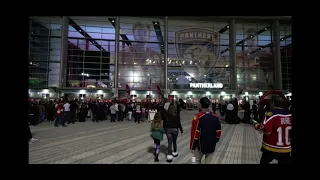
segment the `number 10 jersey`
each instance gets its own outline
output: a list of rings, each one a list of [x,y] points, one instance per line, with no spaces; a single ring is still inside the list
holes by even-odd
[[[291,151],[291,141],[290,137],[292,120],[292,116],[288,111],[281,109],[274,109],[271,111],[269,111],[265,113],[265,115],[263,123],[264,128],[263,129],[264,134],[263,137],[262,148],[269,151],[279,153],[290,153]]]

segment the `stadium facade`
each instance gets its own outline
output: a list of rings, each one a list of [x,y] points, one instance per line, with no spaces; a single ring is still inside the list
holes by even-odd
[[[54,99],[66,95],[70,98],[89,99],[109,99],[113,97],[126,98],[126,88],[130,88],[130,94],[133,99],[140,100],[144,99],[150,94],[155,101],[159,96],[159,90],[168,97],[185,99],[189,97],[196,100],[201,97],[206,96],[213,100],[227,100],[242,92],[240,98],[256,99],[272,84],[278,89],[283,91],[287,96],[291,96],[291,53],[291,16],[263,17],[215,17],[191,17],[187,16],[163,17],[84,17],[80,16],[46,17],[30,17],[29,36],[29,97],[37,99]]]

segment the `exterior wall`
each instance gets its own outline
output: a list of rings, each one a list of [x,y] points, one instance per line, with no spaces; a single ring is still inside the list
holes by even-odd
[[[31,69],[29,66],[29,73],[30,78],[40,79],[42,83],[33,85],[29,84],[30,87],[59,87],[60,66],[61,48],[61,17],[30,17],[29,40],[30,40],[29,47],[29,64],[33,66]],[[38,71],[41,67],[42,71]]]
[[[230,34],[229,30],[230,18],[225,18],[214,17],[201,21],[197,19],[182,20],[177,17],[168,17],[168,79],[164,79],[164,54],[163,45],[164,39],[158,39],[159,33],[164,37],[164,17],[147,18],[143,17],[120,17],[120,35],[126,35],[127,39],[121,36],[119,43],[119,68],[118,77],[120,96],[125,96],[124,92],[126,85],[137,92],[138,97],[146,97],[151,82],[151,89],[156,90],[158,85],[163,91],[165,82],[168,81],[170,92],[177,92],[177,97],[186,98],[185,91],[198,92],[194,96],[205,96],[209,90],[213,98],[220,98],[221,91],[229,91],[233,97],[239,89],[249,92],[249,96],[255,97],[261,91],[267,90],[268,84],[275,82],[274,71],[274,45],[272,27],[274,18],[260,20],[253,18],[245,23],[241,19],[249,19],[244,17],[236,19],[235,29],[236,47],[236,65],[231,64],[230,53]],[[69,17],[100,45],[101,49],[90,41],[86,40],[82,34],[69,24],[68,33],[69,42],[84,53],[76,56],[78,65],[73,67],[83,72],[88,70],[83,64],[93,62],[85,62],[87,51],[106,51],[110,53],[110,59],[105,63],[103,53],[97,58],[101,59],[100,65],[91,70],[103,72],[104,68],[101,64],[108,64],[110,69],[109,74],[103,73],[98,76],[91,76],[93,81],[101,81],[107,75],[110,80],[104,97],[111,97],[110,89],[114,78],[115,48],[116,44],[115,37],[116,32],[111,20],[116,17],[74,17]],[[46,87],[60,87],[60,74],[62,17],[31,17],[32,20],[42,24],[49,30],[46,40],[49,46],[48,58],[40,60],[46,63]],[[212,43],[213,50],[208,52],[210,59],[214,55],[220,58],[213,58],[214,63],[197,64],[185,54],[186,46],[191,41],[176,42],[180,31],[188,29],[198,33],[200,29],[206,29],[208,34],[216,32],[220,39]],[[202,83],[224,83],[224,89],[201,89],[196,91],[189,86],[189,82]],[[230,90],[230,68],[237,66],[237,90]],[[291,34],[290,24],[280,24],[280,38],[286,37]],[[283,47],[291,43],[291,37],[280,42],[280,46]],[[285,77],[291,77],[289,71],[289,63],[286,61]],[[70,93],[66,90],[61,90],[61,96],[64,92],[77,96],[77,92]],[[285,90],[290,90],[290,81],[286,80],[287,84]],[[88,96],[95,98],[96,93],[92,92]],[[260,32],[264,27],[268,27],[266,31]],[[66,76],[80,76],[70,73]],[[200,54],[194,59],[201,60]],[[194,46],[198,46],[197,42],[192,42]],[[34,77],[38,73],[29,73]],[[97,84],[97,89],[104,89]],[[280,54],[287,57],[286,53]],[[30,37],[34,36],[30,31]],[[245,39],[244,43],[238,43]],[[179,48],[183,48],[183,54]],[[282,20],[287,20],[288,19],[278,18]],[[67,71],[68,72],[79,72],[77,71]]]

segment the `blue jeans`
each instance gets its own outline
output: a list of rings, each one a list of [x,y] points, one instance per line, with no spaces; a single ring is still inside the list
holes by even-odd
[[[43,122],[45,117],[45,112],[40,112],[40,122]]]
[[[58,116],[57,118],[56,116],[55,124],[53,125],[58,126],[58,124],[60,124],[64,126],[65,124],[64,120],[62,116]]]

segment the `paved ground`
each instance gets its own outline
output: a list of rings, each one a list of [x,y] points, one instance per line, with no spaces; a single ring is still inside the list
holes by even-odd
[[[44,123],[36,127],[31,128],[34,137],[40,139],[34,143],[29,143],[29,163],[34,164],[112,164],[154,164],[153,159],[153,141],[150,137],[150,123],[144,123],[138,124],[128,121],[112,123],[109,120],[98,123],[89,122],[72,124],[67,127],[54,127],[48,123]],[[260,151],[261,139],[261,135],[252,126],[245,124],[232,125],[222,124],[222,135],[214,155],[213,164],[258,164],[261,155]],[[191,160],[191,154],[189,148],[191,121],[196,111],[182,111],[181,114],[182,125],[185,132],[182,137],[178,136],[178,146],[179,156],[171,163],[182,164],[189,164]],[[159,165],[165,163],[165,155],[167,142],[166,138],[162,142]]]

